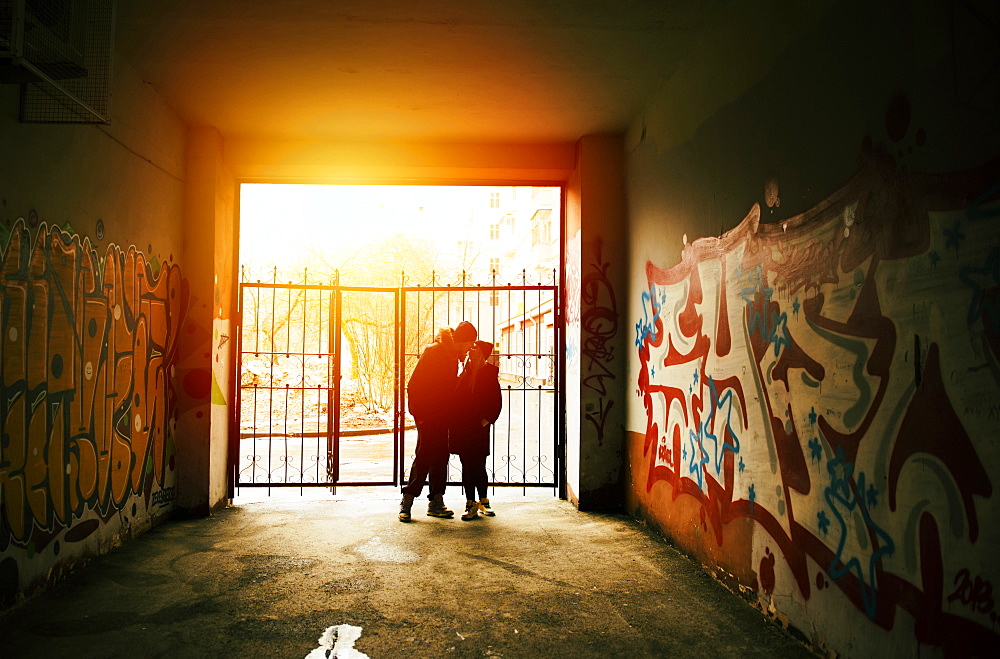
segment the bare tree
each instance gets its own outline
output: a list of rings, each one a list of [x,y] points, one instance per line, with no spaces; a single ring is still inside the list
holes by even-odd
[[[342,291],[340,313],[341,327],[351,354],[350,376],[358,385],[358,401],[370,411],[383,411],[393,407],[395,390],[397,323],[403,322],[397,307],[395,291],[414,282],[431,281],[440,257],[432,243],[409,234],[393,234],[334,261],[324,254],[316,254],[312,263],[319,271],[332,267],[339,282],[344,287],[359,286],[389,289],[385,291]],[[419,342],[432,331],[427,328],[434,322],[428,311],[409,304],[406,310],[407,343],[403,355],[412,355],[421,349]],[[430,307],[434,300],[425,295],[419,307]],[[397,366],[406,369],[406,363],[413,359],[404,356],[404,363]]]
[[[274,283],[335,283],[340,285],[340,327],[350,355],[349,373],[341,373],[352,381],[354,400],[372,413],[390,409],[394,404],[396,368],[401,368],[406,382],[422,349],[434,340],[437,330],[454,321],[456,294],[429,290],[440,286],[468,284],[463,266],[475,262],[478,255],[465,250],[460,263],[447,263],[435,244],[416,235],[396,233],[350,251],[317,245],[302,253],[280,274],[275,267],[258,273],[248,264],[243,279]],[[332,351],[329,334],[334,312],[334,299],[317,299],[314,292],[281,288],[248,288],[243,304],[254,324],[243,328],[244,352],[262,352],[256,364],[244,370],[244,378],[253,377],[254,381],[243,384],[307,384],[311,376],[329,378],[333,365],[310,364],[308,356],[297,356]],[[399,288],[420,286],[429,289],[407,295],[404,319],[395,305]],[[401,349],[402,363],[397,364],[397,324],[405,323],[405,345]],[[350,287],[382,288],[386,291],[351,291]],[[254,368],[265,373],[250,376]]]

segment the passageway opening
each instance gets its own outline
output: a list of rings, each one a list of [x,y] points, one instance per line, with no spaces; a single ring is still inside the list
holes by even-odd
[[[493,488],[559,494],[565,481],[562,378],[564,342],[560,296],[563,267],[561,188],[550,186],[459,186],[242,183],[239,196],[239,267],[236,390],[229,472],[235,500],[292,492],[300,496],[329,496],[341,488],[393,487],[405,482],[416,442],[416,430],[406,408],[406,383],[423,347],[431,343],[440,329],[468,320],[477,326],[480,339],[493,343],[501,376],[504,408],[491,433],[491,454],[487,467]],[[460,462],[452,455],[448,482],[460,484]]]

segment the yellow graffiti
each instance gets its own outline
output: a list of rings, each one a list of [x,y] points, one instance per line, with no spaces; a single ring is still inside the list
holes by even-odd
[[[155,272],[140,252],[110,244],[102,262],[89,241],[41,223],[34,240],[21,219],[13,227],[0,267],[0,421],[0,498],[3,523],[16,541],[29,538],[33,524],[44,531],[67,526],[88,507],[103,512],[120,507],[130,495],[142,492],[150,477],[162,486],[165,472],[166,438],[170,431],[175,403],[170,370],[175,359],[178,333],[187,302],[187,290],[177,265],[164,265]]]

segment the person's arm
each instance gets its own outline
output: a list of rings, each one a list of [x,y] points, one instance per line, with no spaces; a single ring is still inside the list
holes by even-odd
[[[440,414],[439,406],[434,398],[440,396],[439,388],[440,376],[435,353],[433,345],[424,349],[411,375],[407,385],[408,407],[410,413],[416,421],[422,422]]]
[[[481,379],[483,383],[482,391],[478,393],[481,398],[482,421],[482,425],[486,426],[496,422],[501,412],[502,406],[502,397],[500,385],[498,379],[498,370],[495,366],[489,365],[484,365],[481,370]]]

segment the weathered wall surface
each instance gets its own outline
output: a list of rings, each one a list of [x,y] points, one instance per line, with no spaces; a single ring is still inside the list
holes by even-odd
[[[0,347],[0,608],[54,582],[80,562],[107,551],[130,535],[144,530],[173,509],[176,492],[175,430],[177,406],[173,369],[189,296],[179,263],[183,178],[183,129],[179,121],[120,62],[116,64],[115,109],[111,126],[53,126],[20,124],[17,120],[17,86],[0,87]]]
[[[871,8],[844,1],[808,18],[785,52],[776,53],[763,73],[683,135],[670,132],[670,94],[651,104],[633,127],[629,144],[630,276],[627,311],[634,341],[630,369],[628,509],[649,522],[724,581],[825,650],[846,656],[970,654],[996,646],[1000,569],[990,557],[1000,549],[998,481],[1000,470],[1000,348],[998,342],[1000,275],[1000,138],[989,99],[1000,89],[996,76],[981,75],[983,60],[996,61],[997,47],[961,7],[933,4]],[[767,15],[740,28],[768,34]],[[702,81],[709,88],[732,83],[725,73]],[[716,41],[736,62],[739,46]]]
[[[214,127],[189,128],[186,137],[186,174],[183,248],[185,259],[185,276],[190,283],[191,301],[188,313],[188,325],[181,342],[181,358],[177,364],[181,412],[178,417],[179,449],[185,457],[179,476],[178,509],[187,514],[206,515],[227,503],[227,433],[229,426],[229,358],[233,345],[230,341],[231,292],[235,269],[234,257],[237,250],[234,217],[235,182],[222,162],[223,139]]]
[[[975,203],[976,195],[1000,179],[1000,167],[955,178],[897,177],[891,168],[871,168],[817,211],[778,225],[759,225],[757,209],[737,228],[719,239],[700,239],[686,249],[681,264],[665,270],[648,263],[642,316],[636,324],[636,348],[641,367],[637,383],[647,417],[644,432],[631,443],[636,506],[659,518],[659,507],[680,509],[660,522],[681,543],[758,594],[763,605],[819,639],[838,639],[833,648],[899,647],[900,640],[877,632],[899,632],[911,642],[953,646],[964,641],[979,647],[998,641],[992,585],[1000,582],[1000,571],[988,558],[1000,545],[1000,506],[994,482],[1000,468],[1000,336],[998,330],[1000,205]],[[831,631],[829,611],[855,611],[858,621],[840,612],[839,620],[856,623]]]
[[[565,277],[567,447],[567,497],[582,509],[620,508],[622,504],[621,469],[623,462],[623,370],[627,362],[615,291],[621,289],[626,269],[623,262],[624,208],[622,202],[623,167],[620,138],[611,136],[587,136],[579,142],[577,170],[567,186],[566,268]]]

